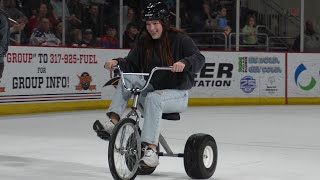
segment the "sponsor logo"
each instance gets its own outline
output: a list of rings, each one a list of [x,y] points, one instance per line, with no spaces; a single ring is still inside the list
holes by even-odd
[[[269,93],[270,94],[275,94],[278,90],[277,86],[275,84],[276,81],[275,77],[271,76],[270,78],[269,76],[267,80],[268,84],[266,84],[266,88],[265,91]]]
[[[205,63],[205,66],[201,69],[200,73],[197,73],[195,79],[194,83],[194,87],[230,87],[231,85],[233,73],[234,66],[230,63]]]
[[[239,57],[239,59],[238,66],[239,64],[238,72],[243,72],[244,73],[248,72],[248,60],[247,59],[249,58],[245,57]]]
[[[256,87],[256,81],[253,77],[249,76],[247,76],[243,77],[240,81],[240,87],[244,93],[251,93]]]
[[[76,90],[80,90],[78,91],[85,90],[96,90],[96,85],[90,85],[92,81],[92,78],[89,73],[85,72],[84,72],[80,75],[82,76],[78,76],[80,82],[79,83],[76,87]]]
[[[304,86],[299,83],[298,81],[299,77],[303,71],[305,71],[308,69],[303,65],[305,64],[300,64],[296,69],[294,78],[295,82],[295,84],[303,90],[306,91],[308,91],[314,88],[317,82],[316,81],[314,78],[314,77],[311,76],[311,79],[309,83],[307,84],[309,85]]]
[[[278,64],[280,64],[280,62],[278,58],[276,57],[239,57],[239,61],[238,63],[239,67],[238,70],[239,72],[248,73],[246,72],[253,73],[282,73],[282,69],[281,68]]]

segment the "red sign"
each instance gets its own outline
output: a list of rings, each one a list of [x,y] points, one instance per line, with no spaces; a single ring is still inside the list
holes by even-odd
[[[298,16],[299,10],[298,8],[290,8],[289,11],[291,16],[295,17]]]

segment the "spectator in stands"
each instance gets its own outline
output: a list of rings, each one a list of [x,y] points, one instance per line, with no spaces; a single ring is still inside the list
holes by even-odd
[[[243,40],[244,44],[253,45],[257,44],[257,33],[256,22],[256,18],[253,16],[249,15],[247,19],[247,24],[242,28],[242,32],[247,34],[244,35],[244,36]]]
[[[81,28],[83,16],[84,16],[84,8],[83,4],[80,3],[80,0],[70,0],[67,4],[69,10],[70,16],[68,19],[71,27],[70,27],[71,29],[76,28]]]
[[[114,25],[106,25],[106,30],[105,34],[100,40],[100,46],[104,48],[119,48],[119,39],[117,37],[117,33],[116,26]]]
[[[207,0],[207,2],[209,5],[212,13],[212,17],[215,18],[217,15],[218,8],[220,4],[219,0]]]
[[[304,52],[320,52],[320,34],[317,32],[316,31],[314,27],[314,22],[310,20],[307,20],[305,24],[304,41]],[[293,46],[293,50],[299,52],[300,50],[300,34],[296,39]]]
[[[209,3],[205,2],[204,1],[203,8],[204,13],[205,17],[205,20],[204,31],[211,31],[212,33],[212,29],[213,30],[215,26],[215,22],[213,17],[213,13],[210,7]]]
[[[81,46],[82,36],[82,31],[79,29],[73,29],[70,34],[70,41],[69,45],[72,46],[76,47]]]
[[[31,12],[33,11],[31,10],[38,9],[41,3],[43,3],[43,0],[22,0],[20,1],[22,4],[22,8],[21,8],[23,13],[29,18],[33,15],[35,15]]]
[[[81,20],[77,18],[74,14],[70,15],[69,9],[67,3],[63,4],[63,1],[61,0],[50,0],[50,4],[52,8],[52,12],[55,18],[60,22],[64,21],[63,20],[62,18],[63,12],[63,6],[64,4],[65,20],[66,20],[65,27],[66,31],[69,31],[70,26],[78,25],[79,28],[80,26]],[[67,2],[69,1],[64,1]]]
[[[126,12],[127,10],[126,15],[125,17],[124,15],[123,24],[125,28],[127,24],[133,21],[134,21],[136,14],[135,10],[132,8],[127,6],[127,9]]]
[[[14,20],[19,24],[25,24],[28,22],[28,18],[25,16],[23,12],[16,8],[16,0],[5,0],[7,1],[3,1],[3,9],[8,15],[8,17]],[[16,41],[11,41],[11,44],[20,44],[25,42],[26,36],[23,30],[20,30],[22,31],[11,33],[10,35],[11,39],[13,39]],[[14,27],[12,26],[16,23],[10,22],[10,27]]]
[[[197,17],[191,19],[196,20],[196,25],[197,23],[199,27],[198,27],[196,32],[207,32],[212,33],[214,29],[215,25],[214,23],[215,23],[213,16],[213,13],[207,1],[203,1],[201,8],[197,14],[195,14]],[[195,35],[192,37],[196,44],[210,44],[209,46],[214,43],[213,38],[213,34],[198,34],[200,35]],[[207,49],[210,47],[206,46],[201,46],[201,49]],[[193,26],[195,25],[191,25],[191,27]]]
[[[38,27],[40,23],[40,19],[44,17],[48,19],[49,19],[50,23],[51,26],[55,27],[58,23],[57,19],[54,17],[51,11],[52,10],[48,10],[47,4],[43,3],[41,3],[39,7],[38,12],[37,14],[33,14],[29,19],[29,21],[26,25],[27,34],[30,36],[34,30]]]
[[[96,43],[94,35],[92,29],[85,29],[82,34],[82,38],[81,45],[83,47],[96,47]]]
[[[230,34],[231,30],[230,26],[228,25],[227,14],[227,10],[224,6],[220,5],[218,8],[218,14],[216,18],[216,23],[215,21],[216,26],[215,30],[220,32],[224,32],[227,36]]]
[[[30,14],[28,23],[29,23],[31,19],[36,18],[38,15],[38,8],[34,7],[36,8],[29,9],[31,10],[30,13],[32,14]]]
[[[142,20],[137,17],[139,17],[136,12],[136,10],[131,7],[128,7],[127,10],[127,14],[125,18],[124,19],[124,24],[123,22],[124,27],[128,27],[126,26],[130,23],[135,23],[136,25],[140,25],[140,23],[143,24],[140,21]]]
[[[115,21],[116,18],[118,20],[120,16],[119,13],[119,4],[120,6],[119,0],[95,0],[91,0],[91,2],[95,2],[99,4],[99,12],[100,21],[104,24],[116,24],[118,27],[118,21]],[[102,36],[104,33],[104,29],[102,32]],[[99,3],[97,2],[99,1]],[[124,12],[126,12],[125,10]]]
[[[92,29],[93,33],[95,37],[99,37],[101,36],[103,31],[103,26],[102,19],[103,18],[99,17],[99,6],[96,4],[90,4],[89,9],[89,11],[87,15],[86,13],[83,23],[83,27],[87,29]]]
[[[190,12],[188,10],[188,6],[187,2],[183,1],[181,1],[180,4],[180,16],[181,28],[186,32],[192,32],[191,25],[191,21]]]
[[[53,32],[58,39],[62,40],[63,30],[63,24],[64,23],[60,22],[54,27],[53,28]]]
[[[28,22],[28,18],[24,15],[24,13],[17,9],[16,6],[16,0],[5,0],[7,1],[3,1],[3,10],[7,13],[9,17],[15,20],[20,23],[26,23]]]
[[[190,8],[188,14],[190,18],[190,28],[191,32],[202,32],[205,22],[206,16],[205,18],[205,13],[203,11],[203,2],[201,1],[192,1],[192,3],[188,4],[190,5],[188,6],[193,8]]]
[[[30,44],[40,46],[57,46],[61,44],[61,40],[56,37],[50,30],[50,22],[48,18],[42,17],[40,20],[40,24],[38,28],[32,33],[30,40]]]
[[[123,48],[127,48],[131,49],[135,46],[135,42],[137,37],[139,33],[139,29],[137,25],[134,23],[129,23],[126,28],[126,30],[123,35]]]

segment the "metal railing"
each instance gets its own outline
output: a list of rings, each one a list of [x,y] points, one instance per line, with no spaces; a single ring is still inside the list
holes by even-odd
[[[266,51],[273,50],[291,50],[292,46],[293,43],[288,43],[288,40],[294,40],[297,38],[293,37],[288,37],[270,36],[269,38],[268,34],[264,33],[257,33],[258,43],[256,44],[244,44],[243,39],[249,34],[247,33],[240,33],[240,42],[239,47],[246,48],[250,48],[261,49],[259,50],[265,49]],[[186,33],[191,37],[197,35],[197,36],[201,36],[201,38],[208,38],[208,34],[211,37],[216,37],[213,35],[220,35],[224,37],[224,44],[216,44],[214,41],[210,44],[197,43],[197,38],[193,38],[195,42],[197,47],[201,48],[202,47],[222,47],[226,50],[233,50],[236,46],[235,41],[235,37],[233,37],[237,34],[234,32],[229,34],[229,36],[226,36],[226,34],[222,32],[200,32],[196,33]],[[278,42],[280,44],[275,44]],[[261,26],[259,27],[263,27],[265,26]]]
[[[283,18],[284,18],[290,22],[295,26],[298,28],[300,27],[300,18],[299,18],[295,16],[291,16],[288,11],[288,10],[282,7],[277,1],[273,0],[263,0],[264,4],[265,4],[275,12]]]
[[[265,33],[256,33],[257,39],[258,39],[257,44],[247,44],[243,43],[243,40],[240,41],[239,43],[239,47],[251,47],[259,49],[264,48],[268,51],[269,49],[269,39],[267,34]],[[228,38],[229,42],[229,50],[232,50],[233,47],[236,47],[236,45],[231,42],[233,42],[232,39],[236,34],[237,33],[230,33]],[[243,37],[249,35],[249,33],[239,33],[241,39],[243,39]],[[261,39],[261,37],[265,37],[264,38],[265,43],[259,43],[259,39]]]
[[[266,26],[264,25],[257,25],[257,32],[261,32],[260,29],[262,29],[266,30],[266,33],[271,34],[274,39],[278,39],[280,43],[281,42],[287,49],[290,49],[290,47],[286,41],[285,41],[281,38],[279,38],[284,36],[279,36],[276,34],[270,29]]]
[[[299,32],[300,24],[300,17],[294,16],[290,14],[289,10],[283,7],[275,0],[253,0],[255,1],[250,1],[249,6],[249,8],[258,12],[257,16],[257,20],[260,24],[264,24],[272,31],[278,36],[294,36]]]
[[[281,37],[275,36],[277,37],[269,37],[269,44],[275,44],[271,42],[275,42],[280,40],[278,39],[282,40],[285,40],[287,45],[291,44],[290,45],[290,48],[287,47],[289,46],[283,47],[285,46],[281,46],[282,44],[281,42],[280,46],[273,45],[269,47],[269,49],[282,50],[286,50],[291,51],[292,49],[293,41],[292,43],[288,43],[288,40],[292,40],[292,41],[296,40],[296,37]]]

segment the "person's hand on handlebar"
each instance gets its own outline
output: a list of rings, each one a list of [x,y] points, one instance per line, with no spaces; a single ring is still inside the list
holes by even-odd
[[[183,72],[184,68],[185,68],[185,64],[181,62],[177,62],[173,64],[172,67],[172,72]]]
[[[104,68],[109,70],[113,70],[113,67],[117,65],[118,65],[118,61],[116,60],[109,60],[111,61],[107,61],[104,66]]]

